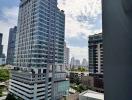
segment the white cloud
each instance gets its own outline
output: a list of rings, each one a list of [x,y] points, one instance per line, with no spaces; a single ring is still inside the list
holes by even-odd
[[[8,39],[9,33],[9,28],[14,27],[16,24],[17,26],[17,21],[18,11],[18,7],[13,7],[11,8],[3,8],[2,11],[2,18],[0,20],[0,32],[3,33],[3,40],[4,50],[3,50],[6,55],[7,52]]]
[[[58,0],[58,7],[63,10],[65,11],[66,17],[66,36],[71,37],[77,36],[81,33],[83,33],[87,36],[91,34],[93,34],[97,32],[96,28],[95,30],[91,30],[94,25],[92,24],[87,20],[82,23],[78,21],[77,22],[77,17],[80,16],[86,16],[88,18],[93,18],[88,20],[94,20],[95,20],[100,13],[101,15],[101,0],[71,0],[73,1],[69,0]],[[101,30],[98,31],[101,32]]]
[[[88,35],[91,35],[97,33],[102,32],[102,29],[96,29],[96,27],[93,31],[93,27],[97,26],[94,24],[92,24],[88,21],[92,20],[96,20],[99,14],[100,16],[102,12],[101,11],[101,0],[58,0],[58,7],[63,10],[65,11],[66,17],[66,32],[65,30],[66,37],[78,37],[82,34],[81,33],[85,34],[85,38],[88,38]],[[71,46],[68,44],[70,47],[70,54],[71,58],[73,56],[78,59],[82,60],[84,58],[88,59],[88,48],[87,46],[83,48],[79,47]],[[88,19],[86,20],[82,21],[84,22],[79,22],[77,19],[78,16],[84,16]],[[100,20],[102,19],[97,19]]]
[[[11,18],[15,20],[16,22],[16,18],[18,15],[18,7],[14,7],[10,8],[3,8],[2,12],[3,12],[4,17],[8,19]]]

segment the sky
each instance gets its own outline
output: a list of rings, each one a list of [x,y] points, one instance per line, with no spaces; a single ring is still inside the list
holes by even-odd
[[[102,18],[101,5],[101,0],[58,0],[58,6],[60,9],[65,11],[66,18],[65,22],[65,40],[67,44],[67,45],[70,49],[70,58],[73,57],[74,57],[77,59],[81,60],[84,58],[88,59],[88,36],[91,35],[102,32],[102,23],[101,16]],[[8,39],[9,32],[9,28],[11,28],[17,25],[17,19],[18,15],[19,3],[20,0],[0,0],[0,33],[3,33],[3,37],[4,53],[8,52],[7,51]]]

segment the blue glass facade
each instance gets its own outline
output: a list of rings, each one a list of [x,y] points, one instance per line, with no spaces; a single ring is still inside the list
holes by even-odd
[[[53,100],[54,92],[54,74],[55,74],[54,70],[55,65],[59,65],[57,64],[63,65],[64,52],[64,48],[65,20],[65,16],[64,12],[58,9],[57,4],[57,0],[21,0],[19,10],[18,22],[16,38],[15,47],[15,51],[14,64],[13,62],[14,67],[19,67],[17,68],[21,70],[20,73],[12,72],[12,79],[10,83],[12,85],[10,88],[10,92],[18,96],[20,96],[27,100],[29,100],[26,98],[35,98],[32,100]],[[28,83],[30,87],[31,82],[34,86],[32,95],[30,94],[26,94],[26,92],[32,92],[32,91],[22,87],[26,85]],[[30,79],[27,79],[28,80],[26,84],[22,82],[22,81],[21,76],[24,80],[29,77],[25,77],[24,73],[29,74]],[[23,85],[18,85],[21,81]],[[19,91],[18,90],[19,88],[23,89]],[[17,90],[19,94],[16,93]]]
[[[59,10],[57,7],[57,0],[30,0],[32,1],[27,0],[25,3],[21,3],[20,6],[19,16],[18,23],[18,30],[16,44],[15,63],[14,61],[15,66],[28,67],[47,67],[48,62],[49,63],[51,64],[58,63],[63,63],[63,59],[64,53],[63,55],[64,49],[64,33],[65,21],[65,17],[64,12]]]
[[[58,82],[58,92],[62,92],[62,91],[69,90],[69,81],[61,81],[63,82]],[[68,92],[69,91],[67,91],[67,92]],[[67,93],[66,92],[66,94],[67,94]]]

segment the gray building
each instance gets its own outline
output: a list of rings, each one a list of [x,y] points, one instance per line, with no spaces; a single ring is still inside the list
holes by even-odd
[[[80,60],[76,59],[73,57],[71,59],[70,66],[71,68],[78,69],[80,66],[81,65]]]
[[[4,34],[0,33],[0,57],[2,57],[3,49],[2,41],[3,35]]]
[[[6,64],[13,65],[13,62],[15,50],[15,43],[16,37],[17,27],[15,26],[14,28],[10,28],[9,33],[8,46],[7,55]]]
[[[88,40],[89,48],[89,83],[90,83],[89,85],[90,87],[98,92],[104,92],[104,79],[103,75],[104,75],[103,58],[103,37],[102,35],[104,34],[100,33],[99,34],[91,35],[89,37],[89,42]]]
[[[65,68],[69,68],[69,49],[66,44],[65,42],[64,49],[64,64]]]
[[[73,68],[75,67],[75,59],[76,58],[72,57],[70,63],[70,67]]]
[[[92,74],[103,74],[104,70],[103,69],[103,44],[102,46],[103,42],[102,33],[98,33],[100,34],[90,35],[89,38],[89,42],[88,40],[89,47],[88,45],[89,49],[89,72]]]
[[[87,68],[88,66],[88,61],[84,58],[82,61],[82,65],[81,63],[82,66]]]
[[[9,88],[10,93],[14,94],[16,97],[21,98],[25,100],[53,100],[57,97],[55,97],[58,91],[54,91],[55,84],[54,83],[56,78],[54,77],[57,72],[55,70],[62,65],[63,65],[64,59],[64,46],[65,16],[64,11],[58,9],[57,4],[57,0],[20,0],[19,13],[17,30],[15,46],[15,54],[14,61],[13,66],[14,64],[14,69],[11,74],[11,78]],[[60,97],[67,93],[63,89],[64,93],[60,95],[59,93],[59,97]],[[58,89],[59,91],[59,87],[55,87]],[[63,86],[66,84],[61,84]],[[56,85],[56,86],[60,86],[61,87],[60,85]],[[60,80],[58,83],[59,84]]]
[[[4,34],[0,33],[0,65],[4,65],[5,64],[5,60],[6,58],[4,53],[3,55],[3,47],[2,43],[3,35]]]
[[[80,67],[81,63],[80,65],[80,60],[76,59],[75,61],[75,65],[77,68]]]

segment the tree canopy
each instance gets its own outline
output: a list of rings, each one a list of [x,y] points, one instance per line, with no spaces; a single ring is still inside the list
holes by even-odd
[[[9,70],[7,69],[0,69],[0,80],[1,82],[9,80]]]

